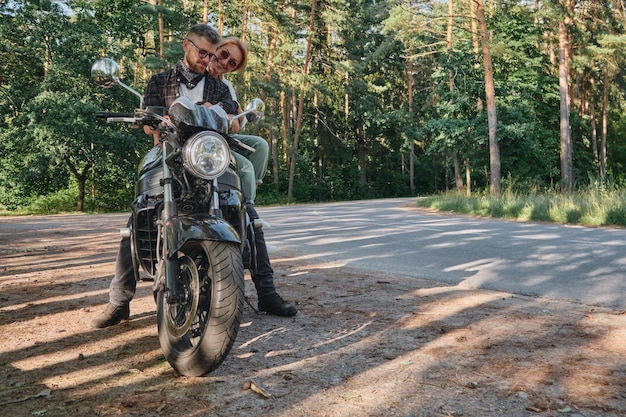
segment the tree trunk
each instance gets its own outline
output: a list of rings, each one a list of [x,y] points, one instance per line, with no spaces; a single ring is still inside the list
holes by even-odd
[[[240,39],[245,42],[246,33],[247,25],[249,14],[249,0],[245,0],[244,5],[244,10],[242,26],[241,34]]]
[[[448,0],[448,20],[446,38],[446,43],[448,55],[452,52],[453,20],[453,0]],[[454,91],[454,86],[452,70],[449,73],[449,87],[450,91]]]
[[[594,157],[596,161],[599,161],[599,158],[597,142],[597,137],[596,114],[595,99],[592,93],[589,103],[589,115],[590,119],[591,139],[591,146]],[[593,76],[590,81],[591,88],[590,89],[592,92],[595,91],[595,81]]]
[[[72,174],[73,174],[77,181],[78,188],[77,207],[77,211],[81,212],[84,211],[84,204],[85,194],[87,175],[91,164],[87,163],[79,173],[77,169],[69,160],[64,161]]]
[[[604,184],[606,179],[606,156],[607,148],[606,150],[607,138],[608,114],[608,94],[609,72],[606,67],[604,77],[604,83],[602,91],[603,100],[601,134],[601,142],[599,155],[600,171],[600,175],[601,183]]]
[[[476,5],[474,0],[469,0],[469,8],[471,27],[471,31],[472,43],[475,56],[479,56],[480,48],[479,29],[476,14]],[[471,148],[470,141],[470,134],[471,132],[468,128],[467,154],[465,160],[465,174],[466,196],[471,196],[471,165],[469,157]],[[483,111],[483,101],[481,97],[478,97],[476,103],[476,108],[479,113]],[[477,62],[475,65],[476,69],[479,65]]]
[[[273,186],[275,191],[279,191],[279,159],[278,140],[275,136],[275,130],[271,128],[269,140],[270,150],[272,157]]]
[[[45,51],[44,66],[44,79],[47,79],[52,65],[52,60],[50,46],[50,41],[51,41],[49,36],[44,36]]]
[[[471,176],[470,163],[469,159],[470,158],[466,159],[465,167],[466,187],[466,196],[470,197],[471,195]]]
[[[289,147],[289,131],[290,133],[289,124],[289,107],[287,101],[287,96],[285,92],[281,90],[280,95],[280,105],[282,117],[282,136],[284,143],[285,162],[288,163]],[[278,190],[279,186],[279,167],[278,148],[276,145],[276,152],[273,164],[274,170],[274,182],[275,190]]]
[[[459,144],[457,143],[454,147],[453,153],[454,157],[454,172],[455,184],[457,191],[461,191],[463,188],[463,179],[461,174],[462,166],[460,153],[458,149]],[[448,0],[448,19],[446,40],[448,53],[451,54],[453,45],[453,17],[454,7],[453,0]],[[453,92],[455,88],[454,83],[454,76],[451,70],[449,73],[449,91]]]
[[[569,91],[569,38],[566,25],[565,20],[559,21],[559,79],[560,101],[560,150],[561,172],[561,178],[564,190],[571,191],[573,186],[572,169],[572,148],[571,129],[569,119],[570,112]]]
[[[471,35],[473,48],[475,53],[478,54],[480,50],[479,37],[479,32],[478,23],[476,17],[476,7],[475,0],[470,0],[469,3],[470,22],[471,26]]]
[[[303,66],[303,71],[304,81],[300,87],[296,124],[293,143],[290,155],[291,157],[289,169],[288,190],[288,200],[293,200],[293,189],[295,173],[297,162],[298,145],[301,132],[304,107],[304,100],[307,88],[305,84],[309,71],[309,63],[311,54],[313,30],[314,28],[316,4],[316,0],[312,0],[311,5],[310,21],[308,29],[305,58]]]
[[[347,123],[348,120],[350,106],[349,108],[349,97],[348,90],[347,86],[349,85],[349,74],[346,70],[345,79],[345,83],[346,91],[344,95],[344,119]]]
[[[161,60],[165,60],[164,47],[165,36],[164,31],[164,26],[163,13],[159,11],[158,16],[159,38],[159,56]],[[158,6],[162,6],[162,0],[158,0],[157,3]]]
[[[414,139],[411,134],[408,139],[409,141],[409,178],[411,194],[414,195],[415,193],[414,169],[415,161],[415,149]],[[408,105],[409,117],[412,118],[413,112],[413,61],[409,56],[408,63],[407,79],[408,91]]]
[[[269,36],[268,49],[265,67],[264,81],[268,83],[270,82],[272,73],[274,68],[273,64],[277,41],[277,30],[275,25],[272,25],[268,32]],[[270,137],[268,141],[272,158],[273,180],[274,187],[277,192],[279,186],[279,169],[278,146],[278,141],[275,137],[275,131],[272,127],[270,131]],[[283,140],[287,141],[288,129],[284,129],[285,116],[284,99],[285,97],[284,92],[281,92],[280,98],[280,102],[278,105],[283,113]],[[274,110],[277,105],[276,101],[272,99],[273,105],[268,105],[268,114],[274,114]],[[261,89],[260,94],[260,98],[265,102],[267,99],[267,94],[265,89]]]
[[[218,21],[217,25],[218,27],[217,29],[220,34],[222,34],[224,29],[224,25],[223,8],[223,4],[222,0],[218,0]]]
[[[449,155],[446,153],[444,156],[444,188],[446,192],[449,191]]]
[[[463,191],[462,165],[462,160],[460,152],[456,149],[453,156],[454,158],[454,170],[456,190],[459,192]]]
[[[364,131],[362,126],[358,126],[356,130],[357,144],[357,154],[358,162],[360,169],[359,183],[364,191],[367,185],[366,164],[366,140]]]
[[[80,178],[77,178],[78,192],[77,203],[77,211],[81,212],[84,211],[85,188],[86,186],[86,178],[82,177],[78,177]]]
[[[480,33],[483,57],[484,74],[488,121],[490,158],[490,195],[499,195],[501,191],[501,172],[499,146],[497,139],[497,118],[495,96],[495,90],[492,64],[489,45],[489,35],[487,29],[487,24],[485,14],[485,9],[482,0],[476,0],[476,14],[480,29]]]

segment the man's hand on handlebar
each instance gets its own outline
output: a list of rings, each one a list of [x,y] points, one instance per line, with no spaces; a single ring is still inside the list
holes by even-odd
[[[151,135],[153,136],[153,140],[154,146],[158,146],[160,143],[160,132],[152,127],[151,125],[144,125],[143,127],[144,131],[147,135]],[[169,116],[166,115],[163,117],[169,120]]]
[[[231,125],[230,126],[229,133],[234,134],[235,134],[239,131],[240,127],[240,126],[238,118],[237,120],[233,121]],[[209,108],[213,106],[211,103],[207,102],[202,102],[204,103],[195,103],[201,105],[207,108]],[[230,121],[235,116],[231,114],[226,115]],[[215,105],[219,105],[219,102],[218,104]]]

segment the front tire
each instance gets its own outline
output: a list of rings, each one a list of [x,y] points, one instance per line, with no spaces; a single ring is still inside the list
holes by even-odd
[[[159,339],[162,351],[170,364],[179,374],[187,376],[200,376],[205,375],[216,369],[225,359],[233,345],[239,330],[242,315],[243,301],[243,266],[238,244],[213,241],[189,241],[179,252],[179,271],[178,275],[184,295],[181,303],[168,304],[164,291],[157,292],[157,315]]]

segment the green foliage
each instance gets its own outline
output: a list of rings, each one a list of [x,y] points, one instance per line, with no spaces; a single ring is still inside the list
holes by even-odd
[[[297,120],[297,102],[301,90],[305,96],[293,191],[295,201],[303,202],[431,194],[454,188],[454,155],[460,156],[462,173],[469,172],[472,192],[479,193],[489,188],[490,160],[482,56],[474,50],[467,2],[454,2],[452,45],[447,45],[447,3],[434,1],[409,2],[360,0],[317,2],[312,33],[308,32],[311,2],[234,1],[208,13],[211,24],[223,23],[223,35],[245,35],[250,51],[248,68],[244,74],[231,74],[241,102],[261,95],[267,104],[265,119],[255,130],[275,145],[278,171],[267,176],[257,198],[260,204],[286,201],[288,170]],[[84,210],[124,210],[132,199],[136,163],[152,142],[139,131],[94,120],[95,110],[131,112],[138,100],[120,87],[102,91],[89,78],[90,64],[99,57],[111,56],[121,63],[123,81],[142,92],[149,76],[175,63],[182,54],[181,42],[190,24],[201,21],[202,3],[164,0],[158,4],[137,0],[73,0],[65,2],[24,0],[0,3],[0,205],[13,209],[68,210],[67,202],[85,192]],[[547,194],[558,188],[560,180],[559,90],[556,61],[550,56],[558,23],[564,13],[556,2],[541,2],[539,11],[529,2],[508,0],[494,2],[487,19],[496,91],[499,146],[504,188],[521,196],[531,190]],[[626,182],[626,122],[623,11],[610,2],[593,2],[574,10],[575,18],[569,29],[572,41],[572,109],[570,120],[574,149],[574,177],[579,188],[594,183],[600,164],[592,145],[590,103],[595,104],[598,141],[601,133],[602,89],[606,75],[608,96],[606,179],[621,188]],[[490,212],[571,221],[585,219],[586,211],[563,201],[561,213],[539,196],[531,205],[518,199],[491,205]],[[309,72],[303,70],[305,38],[313,39]],[[415,146],[414,191],[408,176],[410,143]],[[605,218],[620,218],[620,208],[614,206]],[[409,62],[413,96],[409,107]],[[159,18],[163,23],[163,45],[159,36]],[[268,183],[275,173],[278,183]],[[479,210],[487,210],[483,200]]]
[[[53,214],[69,212],[74,212],[76,208],[77,189],[66,188],[55,192],[35,197],[27,203],[28,205],[20,207],[19,212],[23,214]]]

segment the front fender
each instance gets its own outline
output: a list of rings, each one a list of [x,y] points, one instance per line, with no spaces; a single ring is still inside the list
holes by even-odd
[[[187,241],[192,240],[207,240],[231,242],[241,245],[241,239],[235,228],[223,219],[219,219],[209,216],[195,215],[193,216],[180,216],[171,218],[166,226],[166,234],[168,241],[168,247],[172,255],[182,248]]]

